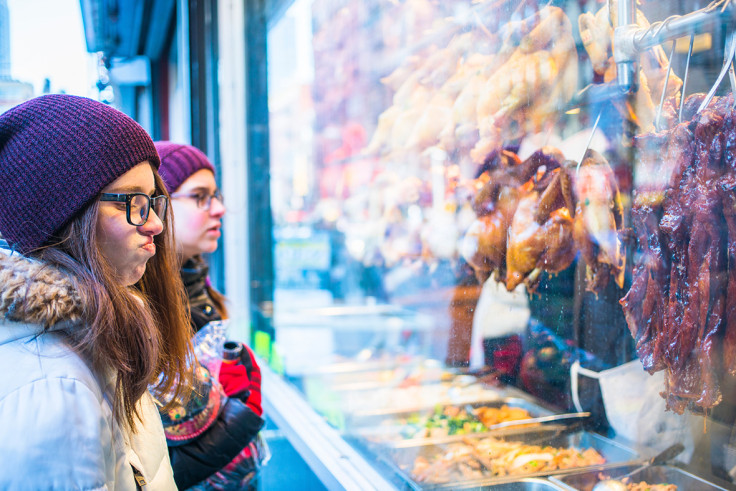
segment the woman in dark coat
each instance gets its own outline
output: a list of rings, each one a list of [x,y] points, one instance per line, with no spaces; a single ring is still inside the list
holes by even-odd
[[[205,372],[203,397],[187,404],[188,414],[163,414],[175,480],[180,489],[246,489],[253,487],[254,479],[267,451],[257,434],[263,425],[260,388],[260,371],[252,351],[243,343],[227,342],[230,356],[222,363],[217,381],[208,380]],[[207,264],[201,255],[216,251],[221,233],[221,220],[225,212],[222,196],[216,185],[214,167],[204,153],[192,146],[168,142],[155,142],[161,161],[161,175],[170,193],[174,217],[174,231],[181,263],[181,276],[188,294],[192,326],[196,334],[209,323],[228,318],[224,296],[212,287],[209,281]],[[216,418],[208,420],[205,413],[217,405],[213,401],[222,390],[228,397]],[[180,424],[189,416],[199,420],[193,425]],[[197,416],[192,410],[198,403],[204,408]]]

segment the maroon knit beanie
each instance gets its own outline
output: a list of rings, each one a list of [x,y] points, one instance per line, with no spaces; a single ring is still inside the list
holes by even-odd
[[[159,158],[151,138],[141,126],[125,114],[105,104],[83,97],[53,94],[30,99],[0,115],[0,182],[3,188],[0,194],[0,233],[10,246],[22,253],[27,253],[43,245],[57,232],[98,196],[102,189],[139,163],[146,160],[158,168]]]
[[[200,150],[190,145],[174,143],[167,141],[157,141],[155,145],[161,160],[161,164],[159,170],[160,174],[166,185],[169,192],[172,193],[176,191],[186,179],[194,173],[202,169],[207,169],[215,173],[214,167],[205,154]]]

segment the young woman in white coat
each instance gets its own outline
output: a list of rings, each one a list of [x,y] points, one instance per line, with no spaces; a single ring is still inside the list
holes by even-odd
[[[0,115],[0,232],[5,245],[0,254],[0,489],[175,489],[163,428],[148,387],[152,383],[158,392],[179,391],[190,381],[191,342],[184,290],[175,263],[175,254],[168,225],[168,194],[158,174],[159,158],[150,136],[136,123],[118,110],[89,99],[65,95],[47,95],[25,102]]]

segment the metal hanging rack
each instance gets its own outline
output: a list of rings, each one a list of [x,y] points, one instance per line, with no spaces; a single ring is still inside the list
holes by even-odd
[[[673,15],[662,21],[652,23],[648,28],[643,28],[636,24],[636,0],[619,0],[617,10],[619,26],[614,29],[613,55],[617,68],[617,80],[607,84],[592,84],[577,93],[570,105],[571,109],[576,109],[590,101],[614,100],[624,98],[638,89],[637,65],[640,53],[668,41],[673,41],[668,62],[667,71],[654,123],[658,128],[672,66],[672,61],[675,51],[674,40],[689,35],[689,48],[687,56],[679,106],[678,119],[682,119],[686,88],[695,35],[706,31],[719,22],[731,25],[736,24],[736,0],[714,0],[705,8],[683,15]],[[697,112],[708,104],[723,78],[728,73],[736,102],[736,74],[733,67],[736,62],[736,30],[728,34],[725,49],[724,65],[718,78]],[[599,110],[586,145],[576,167],[577,174],[600,121],[602,110]],[[610,13],[612,0],[608,0]]]
[[[635,0],[618,0],[618,12],[619,26],[614,29],[614,60],[617,65],[617,75],[619,88],[625,93],[629,93],[635,90],[637,82],[636,73],[636,64],[640,53],[657,45],[688,35],[693,36],[704,31],[704,27],[709,27],[718,22],[736,22],[736,2],[729,0],[716,0],[704,8],[684,15],[674,15],[660,22],[656,22],[647,28],[642,28],[636,24],[636,9]]]

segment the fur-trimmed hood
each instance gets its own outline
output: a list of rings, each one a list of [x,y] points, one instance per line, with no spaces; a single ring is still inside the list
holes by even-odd
[[[80,319],[83,309],[83,302],[71,278],[57,268],[25,257],[19,254],[0,249],[0,320],[6,319],[10,321],[29,323],[49,327],[63,321],[74,322]]]
[[[136,479],[132,470],[137,468],[147,483],[142,489],[176,489],[160,417],[150,394],[145,394],[138,404],[141,418],[135,433],[119,424],[113,416],[113,405],[116,377],[112,370],[96,371],[83,351],[75,349],[68,332],[81,324],[84,300],[76,290],[73,278],[56,268],[17,254],[8,255],[0,246],[0,373],[13,375],[0,377],[0,420],[7,422],[0,431],[0,458],[3,468],[14,472],[0,472],[0,489],[43,489],[51,484],[60,489],[113,489],[121,491],[136,491]],[[71,442],[76,446],[73,451],[59,452],[58,448]],[[53,461],[55,465],[38,465],[46,461]]]

